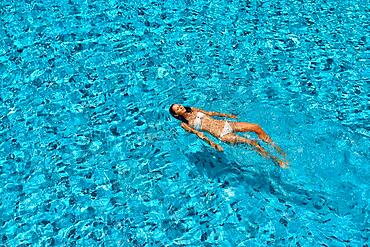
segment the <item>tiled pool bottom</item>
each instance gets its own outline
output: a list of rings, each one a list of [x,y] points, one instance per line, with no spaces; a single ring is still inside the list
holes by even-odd
[[[0,46],[0,237],[4,246],[289,246],[363,246],[369,242],[369,162],[368,85],[369,79],[368,6],[361,1],[300,3],[295,1],[244,2],[230,1],[212,2],[144,2],[136,3],[92,1],[82,2],[25,2],[0,3],[1,37]],[[169,105],[177,102],[207,109],[238,114],[240,120],[258,122],[288,154],[290,165],[289,170],[281,170],[246,148],[223,145],[225,153],[217,153],[194,137],[184,132],[168,114]]]

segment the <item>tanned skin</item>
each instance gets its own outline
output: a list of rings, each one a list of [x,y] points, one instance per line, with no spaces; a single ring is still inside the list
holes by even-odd
[[[223,130],[225,124],[225,120],[214,119],[213,116],[225,117],[229,118],[236,119],[237,115],[208,111],[191,107],[191,112],[188,112],[185,107],[179,104],[174,104],[171,108],[176,117],[181,116],[189,123],[182,122],[181,127],[185,130],[196,135],[201,139],[206,142],[212,147],[221,152],[224,151],[222,147],[204,135],[203,131],[207,132],[209,133],[223,142],[231,144],[248,144],[263,157],[272,159],[274,163],[283,168],[287,168],[288,163],[281,160],[267,152],[264,148],[259,145],[257,141],[253,140],[238,135],[234,132],[255,132],[260,139],[273,147],[285,158],[286,156],[284,152],[280,147],[276,145],[263,129],[259,125],[245,122],[233,122],[227,121],[233,130],[233,133],[226,134],[222,137],[220,136]],[[201,130],[199,131],[193,128],[196,117],[198,112],[201,112],[205,114],[202,120]]]

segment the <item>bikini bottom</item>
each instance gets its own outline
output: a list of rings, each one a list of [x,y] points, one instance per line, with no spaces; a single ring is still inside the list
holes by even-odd
[[[221,138],[226,135],[234,132],[233,131],[233,130],[230,124],[226,121],[225,120],[225,124],[222,132],[220,135],[220,139]]]

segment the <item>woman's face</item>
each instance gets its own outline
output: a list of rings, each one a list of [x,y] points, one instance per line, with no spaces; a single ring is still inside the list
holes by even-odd
[[[184,115],[182,114],[186,113],[186,111],[185,107],[179,104],[174,104],[172,108],[174,112],[178,115]]]

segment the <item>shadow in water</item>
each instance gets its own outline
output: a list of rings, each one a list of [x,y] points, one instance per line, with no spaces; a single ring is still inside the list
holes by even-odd
[[[271,184],[269,175],[265,173],[265,169],[259,172],[257,168],[267,164],[257,163],[250,165],[244,165],[237,162],[229,159],[225,153],[222,153],[208,149],[202,149],[204,150],[194,153],[190,153],[186,154],[187,157],[190,163],[194,164],[200,174],[207,177],[218,180],[220,182],[225,182],[229,184],[236,183],[240,185],[241,183],[250,187],[254,189],[264,189],[269,190],[268,185]]]
[[[211,178],[218,178],[221,176],[228,174],[237,174],[238,170],[236,168],[238,164],[235,162],[228,160],[225,154],[215,151],[211,151],[205,149],[199,152],[186,154],[187,157],[190,163],[194,164],[200,173],[201,174]]]
[[[263,192],[272,195],[278,199],[280,203],[287,205],[294,205],[299,207],[303,207],[307,210],[314,211],[320,214],[327,214],[331,211],[340,215],[345,213],[337,200],[325,192],[313,189],[307,189],[310,187],[315,187],[309,184],[302,184],[288,179],[279,172],[274,169],[260,168],[270,164],[268,161],[246,165],[230,160],[225,153],[220,153],[209,149],[205,149],[198,152],[185,154],[190,162],[194,165],[202,175],[216,180],[220,183],[222,187],[229,185],[243,185],[248,191]]]

